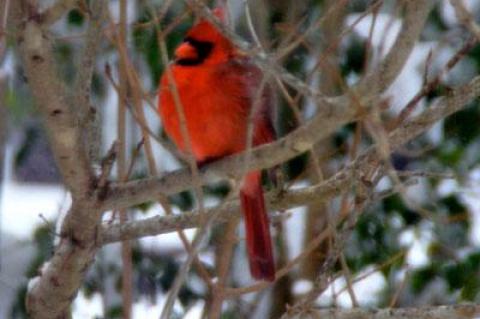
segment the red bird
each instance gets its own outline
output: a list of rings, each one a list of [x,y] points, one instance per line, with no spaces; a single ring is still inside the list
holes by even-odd
[[[186,125],[194,157],[199,164],[208,162],[246,150],[247,141],[248,119],[258,90],[261,85],[262,73],[247,57],[241,55],[231,42],[218,31],[216,27],[206,20],[201,20],[188,31],[184,40],[175,51],[175,61],[169,66],[180,99],[186,121]],[[275,272],[268,218],[265,206],[260,171],[251,171],[243,178],[240,191],[241,206],[246,226],[246,239],[251,273],[253,278],[274,281]],[[188,152],[187,145],[183,138],[180,119],[175,102],[175,93],[169,82],[169,77],[165,71],[160,82],[159,111],[167,134],[181,151]],[[253,117],[253,146],[268,143],[274,140],[274,131],[270,115],[273,101],[269,88],[265,87],[262,93],[259,106],[255,106],[256,111]],[[221,21],[225,21],[223,9],[215,9],[214,13]]]

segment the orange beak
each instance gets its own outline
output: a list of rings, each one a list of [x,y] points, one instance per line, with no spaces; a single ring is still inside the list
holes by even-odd
[[[187,42],[183,42],[175,51],[175,59],[178,60],[194,60],[198,58],[198,53],[196,49],[191,44]]]

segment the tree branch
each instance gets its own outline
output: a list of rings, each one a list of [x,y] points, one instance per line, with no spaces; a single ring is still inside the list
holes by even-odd
[[[352,89],[356,94],[364,100],[369,100],[372,95],[381,93],[388,88],[398,75],[409,56],[422,30],[433,3],[433,0],[404,0],[406,6],[404,15],[405,17],[400,31],[390,51],[377,68],[376,68],[365,78]],[[246,42],[218,20],[211,12],[209,8],[201,1],[197,0],[185,0],[197,14],[211,22],[241,50],[248,53],[257,64],[267,73],[272,73],[303,94],[316,98],[321,102],[325,100],[332,102],[300,79],[283,68],[270,56],[263,54],[257,52],[256,48]],[[368,98],[362,95],[368,92],[370,93]],[[377,91],[371,91],[374,86]]]
[[[358,114],[351,98],[346,95],[334,98],[324,98],[302,81],[289,73],[265,56],[258,54],[253,54],[252,58],[260,64],[267,72],[273,72],[299,91],[316,97],[321,107],[315,117],[285,137],[273,143],[256,148],[252,152],[250,164],[252,169],[263,169],[274,166],[309,150],[315,143],[328,136],[343,125],[353,121]],[[187,170],[179,170],[161,177],[152,177],[123,184],[114,184],[102,206],[103,209],[119,209],[142,203],[150,200],[161,194],[173,194],[190,188],[192,179]],[[430,9],[431,0],[414,1],[407,0],[406,15],[405,21],[395,43],[387,56],[376,71],[372,73],[371,78],[381,78],[386,83],[393,81],[401,70],[400,66],[407,59],[420,32]],[[223,177],[232,176],[239,171],[244,154],[232,156],[208,166],[200,176],[202,183],[206,183],[212,176]],[[212,22],[240,48],[248,51],[250,47],[244,41],[223,25],[213,16],[208,8],[199,1],[187,0],[189,4],[203,16]],[[357,106],[359,102],[367,105],[373,95],[369,94],[368,98],[361,97],[360,91],[372,91],[366,80],[359,84],[359,89],[354,88],[355,95],[360,97],[361,101],[354,101]]]
[[[463,0],[450,0],[450,3],[453,7],[455,11],[456,16],[460,23],[463,24],[480,42],[480,27],[475,21],[471,14],[467,9],[464,4]]]
[[[219,223],[225,222],[233,215],[239,215],[239,200],[234,200],[225,204],[220,210],[216,207],[205,210],[205,214],[201,214],[197,212],[183,213],[179,215],[159,216],[131,222],[121,225],[104,226],[101,238],[102,245],[123,240],[133,239],[146,236],[150,236],[172,232],[179,228],[181,229],[194,228],[201,224],[204,219],[218,212],[218,217],[214,222]],[[342,187],[348,177],[340,173],[337,179],[333,178],[329,180],[329,183],[323,183],[316,186],[308,187],[301,190],[297,190],[286,193],[279,197],[268,194],[265,199],[268,207],[272,210],[283,210],[301,205],[306,202],[314,200],[321,200],[333,197],[342,190],[341,185]]]
[[[71,191],[73,196],[78,196],[90,187],[93,175],[87,158],[87,154],[81,137],[81,133],[76,125],[75,116],[72,114],[65,86],[59,77],[56,69],[52,51],[52,44],[49,36],[37,20],[34,12],[22,12],[19,21],[25,20],[27,22],[17,24],[18,44],[29,84],[37,106],[41,112],[49,135],[50,142],[56,162],[61,172],[67,188]],[[21,1],[15,1],[15,7],[19,8]],[[37,10],[29,6],[28,10]]]
[[[90,17],[86,35],[86,41],[81,56],[81,60],[77,68],[77,74],[75,86],[73,90],[74,96],[73,102],[76,106],[76,114],[79,126],[84,134],[84,139],[87,143],[86,147],[88,152],[88,156],[91,161],[98,161],[101,140],[100,113],[90,102],[91,92],[92,78],[95,67],[95,63],[102,36],[102,28],[105,17],[107,4],[105,0],[93,1],[89,16]]]
[[[401,29],[394,43],[386,56],[377,67],[372,70],[366,77],[362,79],[357,88],[358,92],[368,92],[370,96],[380,94],[386,90],[391,85],[403,68],[416,42],[420,35],[432,6],[433,0],[404,0],[405,4],[405,9],[404,18]]]
[[[347,102],[335,104],[326,104],[314,118],[285,137],[274,142],[252,150],[249,165],[249,169],[262,169],[274,166],[309,150],[316,142],[334,132],[338,127],[349,122],[354,116],[354,109],[347,107]],[[177,193],[190,188],[192,179],[191,175],[187,169],[181,169],[159,177],[150,177],[125,183],[113,183],[100,207],[105,210],[127,208],[151,200],[162,194],[168,195]],[[200,179],[203,184],[216,178],[234,177],[241,171],[244,156],[244,152],[237,155],[231,156],[211,164],[200,171]]]
[[[480,306],[469,304],[465,304],[461,305],[456,305],[429,307],[413,308],[370,309],[361,308],[347,309],[309,309],[308,314],[315,318],[330,319],[402,319],[406,318],[425,319],[429,319],[433,318],[438,319],[467,319],[476,318],[480,313]],[[291,316],[290,318],[304,318],[304,314]]]
[[[42,24],[47,27],[53,24],[59,20],[66,12],[72,9],[76,6],[78,0],[57,0],[55,3],[45,10],[42,14]]]
[[[13,1],[13,17],[15,21],[17,43],[29,85],[37,107],[43,118],[55,159],[67,188],[72,193],[72,205],[62,224],[59,244],[55,249],[53,257],[44,266],[39,276],[32,279],[29,284],[26,304],[29,317],[34,319],[69,318],[69,307],[83,280],[85,273],[92,261],[97,250],[97,230],[100,224],[101,213],[94,199],[97,195],[95,187],[96,179],[92,171],[85,144],[74,114],[75,106],[68,96],[67,90],[58,74],[54,58],[50,36],[43,24],[42,15],[33,2],[27,0]]]
[[[266,200],[270,208],[274,210],[284,210],[304,204],[314,200],[318,201],[330,199],[347,190],[352,186],[362,182],[362,177],[379,162],[376,145],[372,145],[355,160],[346,167],[327,180],[317,185],[287,192],[280,197],[267,196]],[[406,122],[390,133],[388,141],[391,151],[397,150],[406,143],[423,133],[440,120],[460,110],[473,100],[480,95],[480,76],[477,76],[467,84],[456,89],[448,96],[442,98],[421,114],[411,120]],[[198,226],[205,216],[195,212],[172,216],[159,216],[120,225],[114,225],[103,228],[102,243],[106,244],[120,240],[131,239],[171,232],[178,228],[192,228]],[[233,201],[226,204],[219,213],[217,223],[226,221],[230,214],[238,214],[239,201]],[[176,185],[169,187],[170,183],[174,183],[175,179],[183,180],[182,174],[189,175],[182,170],[167,175],[162,181],[168,181],[165,187],[171,189]],[[222,163],[229,164],[232,160],[223,160],[217,165],[212,163],[212,169],[208,169],[207,172],[220,170]],[[206,211],[206,216],[215,213],[215,207]],[[260,161],[256,162],[258,156],[254,156],[256,164],[264,164]],[[202,178],[206,179],[206,174],[202,174]],[[136,199],[138,195],[133,195]],[[143,186],[145,190],[149,189]]]

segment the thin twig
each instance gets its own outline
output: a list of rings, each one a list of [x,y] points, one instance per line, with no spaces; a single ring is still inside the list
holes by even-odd
[[[201,182],[198,167],[195,161],[192,145],[187,127],[185,114],[178,90],[171,68],[168,67],[169,61],[167,54],[167,49],[164,38],[158,38],[160,45],[161,56],[163,63],[166,67],[165,72],[173,98],[177,115],[179,119],[181,135],[188,157],[188,161],[189,167],[192,172],[194,191],[198,201],[200,213],[204,211],[204,207],[203,192],[201,188]],[[183,263],[172,285],[160,317],[166,319],[170,318],[173,306],[184,280],[190,268],[191,263],[195,260],[199,249],[212,223],[215,213],[208,219],[203,221],[202,225],[195,235],[187,260]],[[159,26],[157,24],[157,30],[160,30]],[[157,36],[161,33],[158,31]]]
[[[126,135],[126,105],[125,101],[129,91],[128,78],[128,67],[123,59],[119,60],[119,89],[118,110],[117,134],[119,143],[119,147],[117,167],[117,174],[119,179],[125,182],[127,178],[126,165],[126,150],[127,146]],[[121,253],[122,257],[122,284],[121,288],[122,300],[122,316],[126,319],[132,318],[133,296],[133,275],[132,254],[131,243],[128,241],[122,241]],[[126,26],[127,12],[127,5],[126,0],[119,0],[120,20],[117,40],[119,47],[126,47],[127,25]],[[127,210],[123,209],[119,211],[121,225],[128,221]]]
[[[467,103],[480,94],[480,77],[476,77],[471,82],[452,91],[450,95],[441,100],[437,104],[415,118],[405,123],[389,134],[389,143],[392,151],[401,147],[406,143],[426,130],[439,120],[463,108]],[[371,169],[371,164],[378,160],[375,148],[371,147],[361,154],[351,163],[327,180],[318,185],[307,187],[301,190],[292,191],[275,200],[275,209],[287,209],[314,199],[325,198],[330,198],[342,192],[346,187],[350,187],[352,178],[361,178],[362,171]],[[130,225],[123,230],[117,229],[112,229],[110,235],[106,236],[106,243],[117,240],[121,237],[122,232],[129,236],[142,236],[155,234],[164,229],[164,225],[158,220],[147,220],[143,222],[139,221]],[[189,173],[183,170],[183,174],[178,172],[162,178],[160,183],[154,180],[150,183],[143,182],[135,186],[144,190],[154,187],[158,187],[167,183],[168,187],[163,187],[159,192],[172,193],[184,189],[178,186],[181,174],[185,175],[185,178],[189,178]],[[194,219],[195,213],[187,216],[179,216],[168,220],[161,218],[169,225],[175,224],[175,220],[185,228],[193,227],[199,223]],[[231,162],[232,160],[225,159],[211,165],[208,171],[213,170],[217,175],[221,172],[222,163]],[[130,199],[130,204],[145,201],[142,196],[140,200],[136,195]],[[258,165],[256,156],[252,165]],[[229,204],[238,206],[238,202]],[[226,206],[233,210],[233,206]],[[254,166],[258,169],[262,166]],[[167,227],[167,231],[173,231]]]
[[[475,21],[471,14],[465,6],[464,1],[462,0],[450,0],[450,3],[453,7],[458,20],[477,38],[477,41],[480,41],[480,27]]]
[[[448,61],[445,65],[443,69],[435,76],[423,85],[419,92],[410,100],[400,113],[392,122],[387,124],[387,130],[391,131],[400,125],[409,116],[410,116],[422,98],[423,98],[431,92],[438,87],[445,75],[468,53],[480,40],[474,37],[470,37],[464,44]]]
[[[45,26],[49,26],[53,24],[59,20],[67,12],[75,7],[79,1],[77,0],[56,0],[55,3],[45,10],[42,14],[42,22]]]

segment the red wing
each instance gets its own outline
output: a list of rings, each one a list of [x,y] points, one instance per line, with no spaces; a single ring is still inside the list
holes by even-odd
[[[255,127],[253,145],[258,145],[268,143],[275,139],[275,132],[273,124],[274,112],[274,99],[271,87],[269,83],[264,83],[262,88],[262,84],[263,74],[261,70],[252,63],[245,59],[237,59],[225,64],[225,67],[219,69],[219,79],[221,79],[224,86],[229,87],[233,87],[232,91],[236,91],[232,94],[232,98],[238,99],[237,103],[241,105],[247,119],[253,106],[256,108],[256,114],[254,115]],[[259,95],[258,89],[264,89],[262,93],[263,94]],[[255,100],[260,97],[260,101]]]

